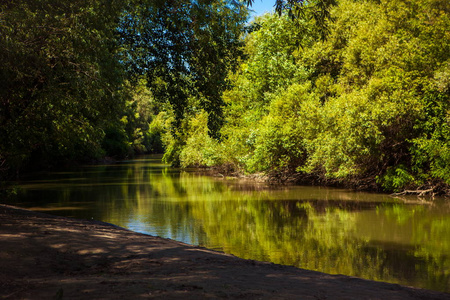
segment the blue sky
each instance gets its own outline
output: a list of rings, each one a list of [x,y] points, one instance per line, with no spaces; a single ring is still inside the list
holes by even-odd
[[[262,15],[266,12],[272,12],[274,8],[275,0],[254,0],[254,2],[250,9],[255,11],[252,15],[253,17],[253,15],[257,16]]]

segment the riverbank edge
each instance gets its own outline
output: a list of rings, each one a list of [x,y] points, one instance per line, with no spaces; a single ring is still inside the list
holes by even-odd
[[[219,299],[225,298],[270,299],[363,299],[450,299],[450,294],[339,275],[333,275],[286,266],[248,260],[167,239],[138,233],[105,222],[81,220],[39,213],[12,206],[0,204],[0,281],[0,299],[119,299],[124,297],[131,299],[198,299],[202,298]]]
[[[263,182],[272,185],[297,185],[314,186],[349,189],[358,192],[358,191],[374,193],[380,193],[397,197],[406,196],[416,196],[421,199],[432,200],[436,197],[444,197],[450,201],[450,186],[441,180],[436,180],[420,185],[410,185],[403,189],[398,191],[387,191],[377,182],[376,175],[358,176],[343,178],[330,178],[322,173],[304,173],[293,171],[261,172],[248,174],[231,166],[215,165],[217,166],[197,166],[191,167],[203,170],[198,173],[205,173],[211,176],[216,177],[244,179],[250,180],[258,182]]]

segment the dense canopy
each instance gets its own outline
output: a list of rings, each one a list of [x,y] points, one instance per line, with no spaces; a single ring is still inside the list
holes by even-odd
[[[75,161],[85,161],[109,156],[122,157],[145,152],[164,152],[166,161],[183,166],[214,166],[230,172],[249,173],[262,172],[277,180],[312,181],[346,184],[389,191],[413,189],[447,193],[450,182],[450,34],[450,3],[446,0],[314,0],[273,0],[277,14],[267,14],[249,23],[248,7],[254,0],[206,0],[158,1],[143,0],[85,1],[26,0],[0,2],[0,173],[3,181],[23,171],[52,167]]]
[[[220,143],[209,138],[203,128],[205,113],[199,113],[187,123],[189,135],[179,155],[181,165],[226,166],[226,169],[242,172],[263,172],[278,180],[311,181],[350,184],[360,187],[395,191],[414,189],[446,192],[450,179],[449,125],[450,19],[450,2],[441,0],[387,1],[370,1],[341,0],[330,12],[333,22],[328,23],[329,35],[325,41],[321,41],[321,32],[315,19],[309,17],[293,20],[268,14],[257,21],[262,27],[246,36],[244,55],[237,71],[228,76],[232,86],[222,95],[226,106],[226,122],[221,132],[224,138]]]

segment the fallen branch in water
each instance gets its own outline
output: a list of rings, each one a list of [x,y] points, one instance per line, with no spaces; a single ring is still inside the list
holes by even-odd
[[[415,195],[419,196],[417,197],[422,197],[426,195],[427,194],[431,194],[432,197],[434,197],[434,193],[433,192],[434,188],[429,188],[431,189],[421,190],[405,190],[401,192],[397,193],[390,194],[393,196],[410,195],[410,194]]]

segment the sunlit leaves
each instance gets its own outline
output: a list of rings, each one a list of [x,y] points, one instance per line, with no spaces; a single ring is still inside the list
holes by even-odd
[[[302,0],[276,0],[274,6],[276,11],[279,16],[283,15],[287,15],[291,20],[308,19],[314,20],[317,27],[316,29],[322,39],[326,39],[325,38],[329,32],[328,29],[328,23],[332,18],[330,12],[333,6],[337,4],[337,0],[314,0],[310,1]],[[246,0],[247,5],[251,6],[255,0]]]
[[[434,179],[448,181],[449,149],[448,134],[448,63],[450,56],[448,29],[449,25],[449,5],[440,1],[417,0],[413,1],[360,1],[344,0],[331,10],[334,21],[330,26],[330,35],[325,42],[319,41],[316,23],[297,20],[297,24],[270,15],[256,21],[262,26],[246,37],[246,53],[248,57],[230,78],[235,86],[224,94],[225,102],[229,104],[227,111],[228,122],[222,131],[228,138],[223,144],[230,149],[235,149],[236,161],[250,171],[263,171],[280,174],[292,170],[325,178],[345,179],[364,178],[374,188],[378,184],[389,190],[430,184]]]

